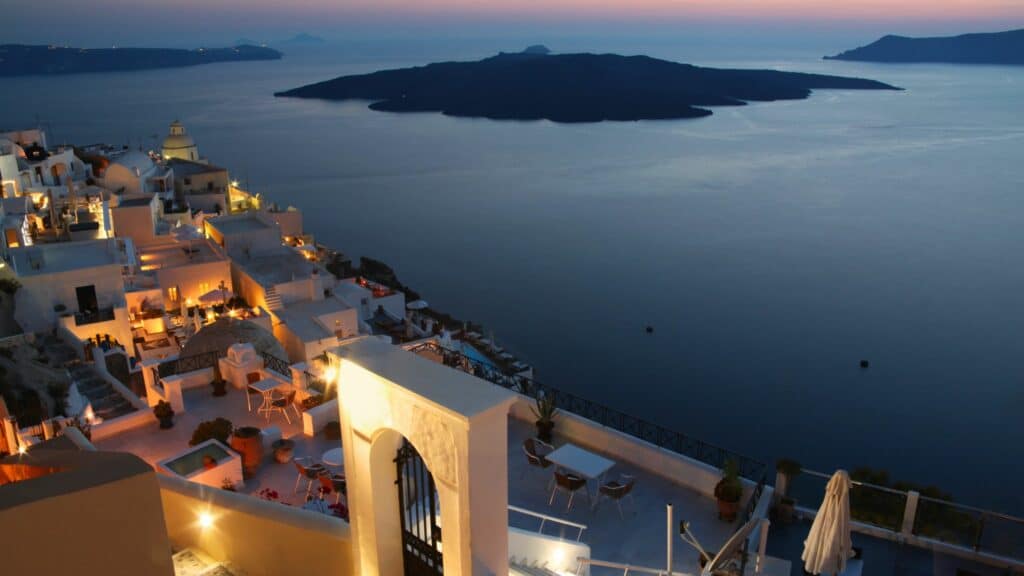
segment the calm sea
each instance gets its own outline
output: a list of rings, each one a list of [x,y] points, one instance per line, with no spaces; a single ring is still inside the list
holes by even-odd
[[[540,379],[765,461],[788,456],[819,470],[866,465],[887,469],[897,479],[936,484],[968,503],[1024,514],[1018,479],[1024,476],[1024,309],[1024,196],[1024,69],[993,67],[871,65],[821,61],[822,50],[777,52],[750,48],[760,61],[735,55],[707,57],[698,46],[561,46],[653,55],[707,65],[773,68],[869,77],[902,86],[904,93],[821,91],[808,100],[716,109],[713,117],[700,120],[564,125],[455,119],[436,114],[394,115],[369,111],[364,104],[274,99],[272,92],[339,75],[448,58],[471,59],[518,46],[478,44],[466,46],[359,46],[290,55],[280,62],[228,64],[178,70],[2,80],[0,126],[47,125],[54,143],[129,143],[154,148],[174,118],[183,120],[205,155],[278,202],[303,208],[307,226],[320,240],[351,254],[383,258],[437,308],[485,323],[505,346],[536,366]]]

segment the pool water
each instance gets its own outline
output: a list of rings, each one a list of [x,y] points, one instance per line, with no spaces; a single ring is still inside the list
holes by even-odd
[[[199,470],[203,469],[203,460],[206,455],[210,456],[219,462],[230,457],[230,455],[224,448],[214,442],[200,447],[177,458],[166,463],[165,467],[171,470],[182,477],[187,477]]]

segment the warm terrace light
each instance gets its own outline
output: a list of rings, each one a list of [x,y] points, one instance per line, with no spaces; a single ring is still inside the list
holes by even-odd
[[[201,528],[206,529],[212,527],[214,520],[212,515],[208,512],[200,512],[198,521]]]
[[[324,380],[328,387],[333,384],[335,384],[335,381],[338,375],[337,369],[333,366],[329,366],[325,369],[324,376]]]
[[[19,455],[25,455],[27,452],[27,448],[23,445],[19,445],[17,450]]]

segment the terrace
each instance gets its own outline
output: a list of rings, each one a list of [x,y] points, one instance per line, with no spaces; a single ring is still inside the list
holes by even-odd
[[[341,440],[328,440],[321,434],[307,436],[303,434],[302,421],[289,407],[290,424],[279,414],[273,414],[270,419],[255,410],[260,398],[252,398],[254,404],[252,412],[247,408],[245,392],[228,387],[227,396],[213,397],[209,387],[186,389],[182,395],[188,410],[175,415],[173,428],[160,430],[156,422],[95,442],[96,447],[100,450],[132,452],[154,467],[160,462],[180,454],[188,449],[193,432],[201,422],[222,418],[229,420],[235,428],[250,426],[265,429],[273,427],[279,430],[280,438],[295,441],[294,458],[307,457],[319,462],[324,452],[341,446]],[[237,488],[238,492],[255,496],[263,489],[269,488],[279,493],[281,502],[301,507],[305,502],[303,489],[293,494],[296,478],[296,469],[293,464],[276,462],[269,447],[265,447],[262,464],[255,475],[245,480],[244,485]]]

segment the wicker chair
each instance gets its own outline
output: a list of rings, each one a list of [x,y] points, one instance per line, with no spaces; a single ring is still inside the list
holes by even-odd
[[[251,398],[254,394],[258,395],[262,393],[258,390],[253,388],[249,385],[251,385],[262,380],[262,376],[260,372],[251,372],[246,375],[247,384],[246,387],[246,392],[247,408],[250,413],[252,410],[252,403]]]
[[[307,481],[306,498],[308,501],[313,483],[322,474],[327,472],[326,468],[321,463],[310,463],[309,458],[295,458],[293,461],[297,471],[297,476],[294,488],[293,493],[297,492],[301,480],[306,479]]]
[[[589,504],[590,496],[586,489],[586,479],[566,471],[558,469],[556,469],[554,473],[555,486],[551,494],[549,501],[549,506],[553,504],[557,494],[560,491],[564,491],[569,494],[569,498],[566,509],[567,511],[571,510],[575,495],[581,488],[587,499]]]
[[[608,498],[615,501],[620,517],[624,519],[621,503],[624,498],[628,497],[632,500],[632,491],[635,485],[636,481],[635,477],[626,474],[622,474],[618,481],[612,481],[602,484],[599,489],[600,498]]]
[[[347,494],[347,488],[345,476],[324,472],[318,478],[320,485],[320,497],[323,499],[332,493],[335,495],[335,505],[339,502],[341,496]]]
[[[296,391],[292,390],[285,395],[274,398],[271,402],[271,406],[267,411],[267,417],[269,421],[271,413],[276,412],[282,413],[286,419],[286,420],[290,425],[290,418],[288,415],[287,408],[291,406],[300,418],[302,413],[299,413],[298,409],[295,405],[294,400],[296,396]]]

